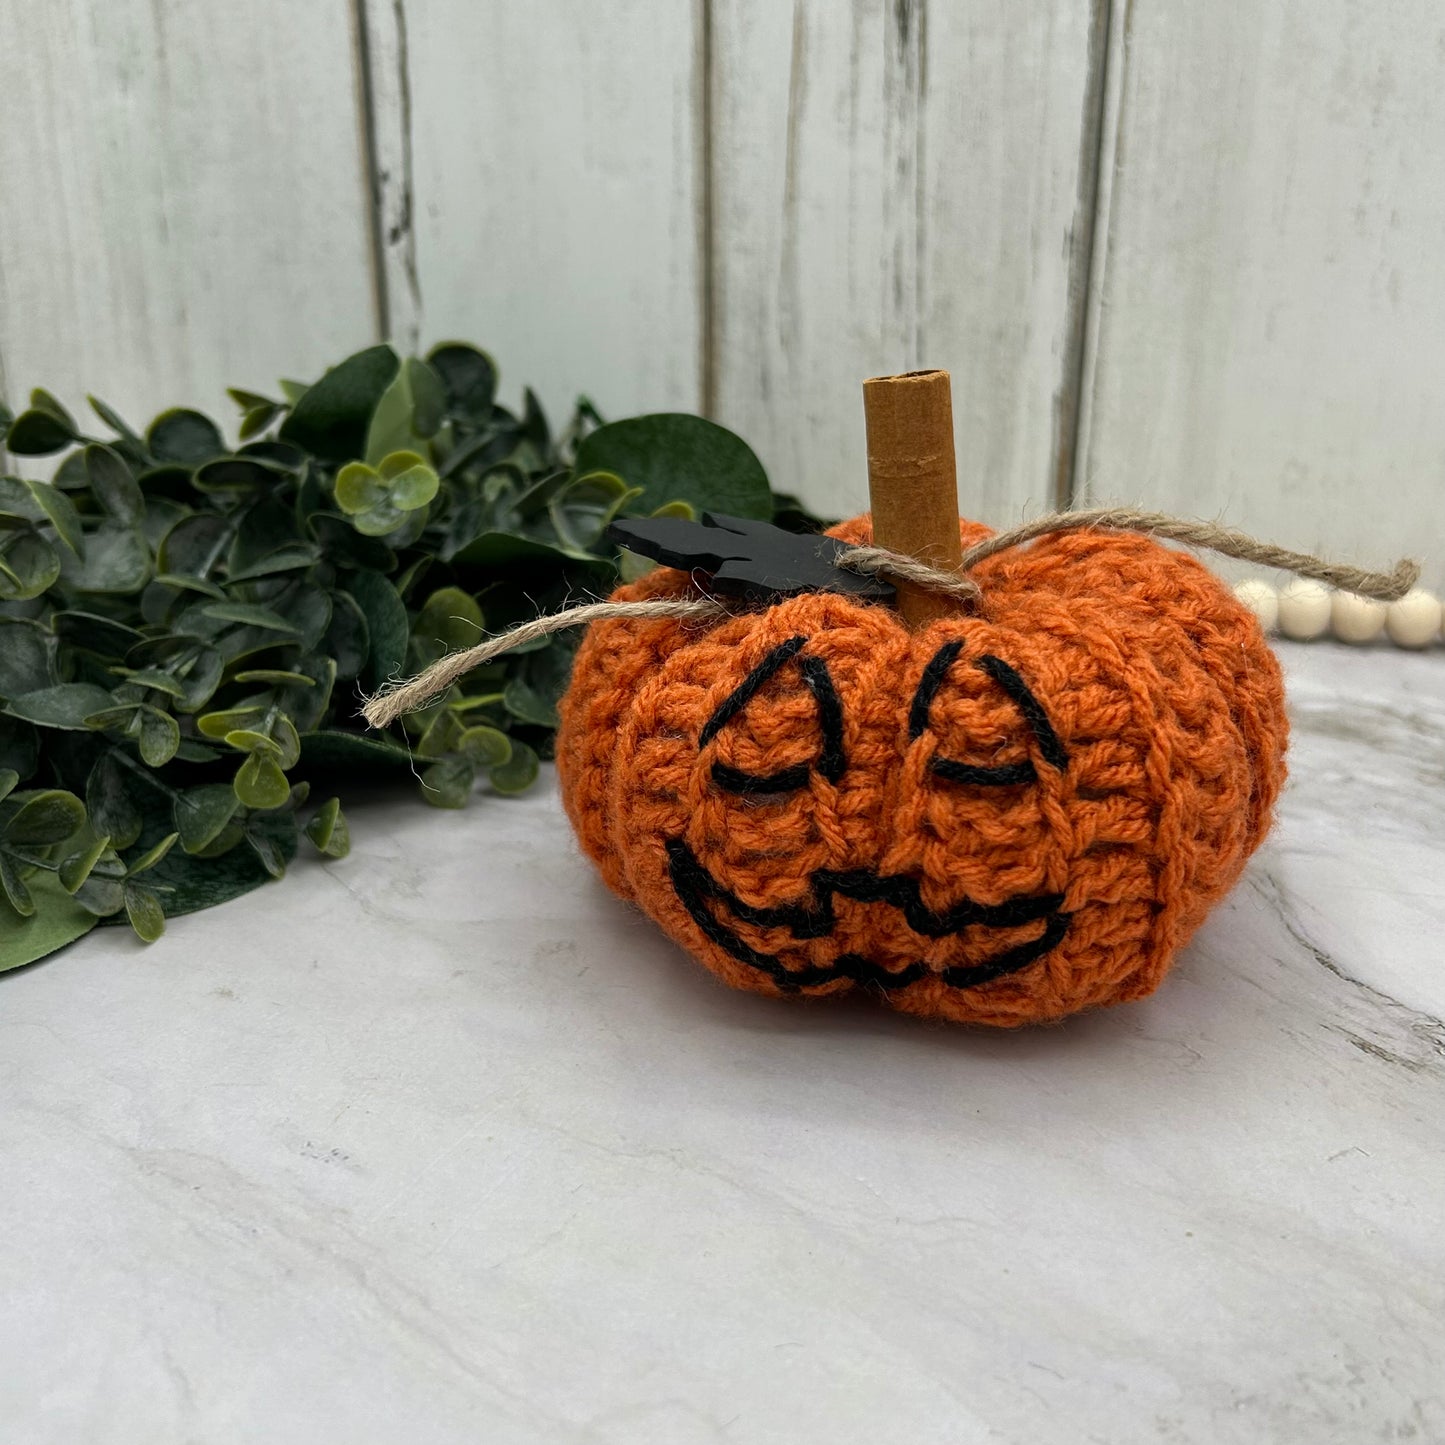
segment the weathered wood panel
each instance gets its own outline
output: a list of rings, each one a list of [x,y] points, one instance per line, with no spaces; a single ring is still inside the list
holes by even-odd
[[[1429,0],[1378,6],[1359,0],[1326,0],[1310,5],[1181,5],[1135,0],[1115,23],[1087,382],[1083,477],[1085,494],[1226,519],[1283,542],[1376,563],[1403,551],[1423,554],[1434,582],[1445,580],[1445,163],[1445,12]]]
[[[0,165],[0,388],[15,405],[38,383],[76,404],[94,390],[139,421],[174,402],[201,405],[229,421],[235,410],[223,395],[227,384],[272,390],[278,374],[307,377],[375,336],[365,182],[350,12],[345,0],[258,0],[245,6],[183,3],[179,0],[48,0],[44,5],[0,0],[0,32],[6,52]]]
[[[524,383],[535,387],[557,421],[583,391],[608,415],[699,406],[701,367],[699,155],[702,147],[699,7],[676,0],[620,0],[601,9],[589,0],[543,0],[527,5],[485,0],[370,0],[366,12],[381,189],[383,254],[391,331],[402,342],[464,337],[492,350],[503,371],[503,395],[516,400]]]
[[[716,411],[756,444],[777,485],[798,490],[819,509],[840,513],[865,505],[866,485],[860,382],[866,376],[930,364],[953,372],[962,509],[997,523],[1053,503],[1067,483],[1073,445],[1082,304],[1087,267],[1105,11],[1103,4],[927,4],[922,0],[794,0],[714,0],[712,174],[715,229],[711,280],[716,319]]]

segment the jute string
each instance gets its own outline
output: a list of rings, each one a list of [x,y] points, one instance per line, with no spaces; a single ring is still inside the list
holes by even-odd
[[[860,573],[903,579],[952,597],[964,604],[976,603],[982,595],[979,585],[964,574],[985,558],[1055,532],[1089,529],[1134,531],[1281,570],[1387,603],[1403,597],[1417,581],[1421,570],[1414,561],[1401,559],[1388,573],[1371,571],[1279,547],[1217,524],[1127,508],[1102,508],[1047,514],[979,542],[964,552],[958,572],[938,570],[914,558],[872,546],[856,546],[839,552],[838,565]],[[528,621],[472,647],[448,654],[413,678],[389,685],[366,701],[361,714],[372,727],[384,728],[443,693],[466,673],[519,646],[562,630],[612,619],[663,618],[702,621],[732,615],[734,609],[711,597],[588,603]]]

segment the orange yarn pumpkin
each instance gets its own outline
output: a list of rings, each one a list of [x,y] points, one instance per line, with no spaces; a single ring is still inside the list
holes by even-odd
[[[907,1012],[1006,1027],[1145,996],[1263,837],[1283,778],[1287,728],[1279,668],[1252,615],[1196,560],[1134,533],[1070,531],[986,558],[972,573],[984,592],[979,615],[957,615],[910,633],[894,610],[820,591],[707,624],[661,619],[594,623],[580,647],[556,749],[565,805],[581,842],[607,883],[728,984],[764,993],[815,996],[866,986]],[[693,594],[685,574],[662,568],[613,594],[616,600]],[[833,529],[845,541],[872,540],[867,517]],[[990,534],[963,522],[965,547]]]

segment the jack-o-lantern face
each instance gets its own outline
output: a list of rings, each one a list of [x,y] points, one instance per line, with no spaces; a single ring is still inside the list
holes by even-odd
[[[864,986],[909,1011],[994,1023],[1015,1024],[1150,992],[1178,946],[1236,874],[1262,832],[1282,774],[1284,728],[1278,671],[1252,619],[1198,563],[1135,536],[1064,537],[979,567],[985,609],[908,632],[892,608],[810,593],[700,629],[668,620],[606,623],[588,633],[565,705],[558,754],[566,802],[582,841],[609,881],[728,983],[763,992],[818,996]],[[685,592],[682,573],[655,572],[622,595]],[[853,541],[867,536],[862,521],[839,531]]]
[[[806,894],[792,901],[761,906],[748,903],[710,871],[684,835],[665,840],[671,881],[680,900],[704,934],[736,959],[760,971],[782,990],[813,989],[845,979],[887,991],[909,987],[932,974],[951,987],[969,988],[1028,966],[1059,943],[1069,926],[1062,892],[1034,892],[987,904],[963,895],[935,908],[924,901],[917,878],[908,872],[884,873],[874,867],[820,868],[809,875]],[[698,737],[705,752],[783,667],[794,662],[817,706],[816,756],[765,772],[745,771],[715,755],[728,749],[718,740],[708,771],[715,788],[760,801],[807,790],[812,772],[835,786],[846,776],[848,760],[842,704],[825,659],[806,651],[807,638],[798,635],[774,647],[717,708]],[[931,786],[1022,789],[1038,783],[1034,752],[1043,766],[1064,769],[1068,756],[1042,707],[1018,673],[1005,661],[986,653],[973,663],[1017,706],[1019,739],[1008,761],[962,761],[929,745],[933,704],[964,648],[961,640],[943,642],[924,669],[905,712],[909,743],[928,751],[927,776]],[[956,961],[932,964],[921,956],[899,965],[848,952],[821,962],[789,962],[782,954],[765,952],[747,937],[782,930],[794,944],[834,938],[839,930],[839,900],[890,908],[890,936],[901,941],[914,934],[921,954],[931,941],[965,939],[966,954]],[[769,819],[762,815],[748,822],[767,828]]]

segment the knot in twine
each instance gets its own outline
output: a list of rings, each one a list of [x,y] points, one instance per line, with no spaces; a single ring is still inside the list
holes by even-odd
[[[917,559],[876,546],[860,545],[839,551],[837,565],[859,573],[903,580],[973,607],[983,595],[979,584],[965,574],[985,558],[1052,533],[1093,529],[1133,531],[1281,570],[1386,603],[1401,598],[1417,583],[1421,570],[1415,561],[1402,559],[1386,574],[1279,547],[1217,524],[1128,508],[1100,508],[1047,514],[991,536],[964,551],[957,571],[937,569]],[[372,727],[384,728],[438,696],[468,672],[517,647],[562,630],[606,620],[656,618],[703,621],[734,615],[737,610],[712,597],[587,603],[533,619],[470,648],[448,654],[411,679],[390,684],[366,701],[361,714]]]

